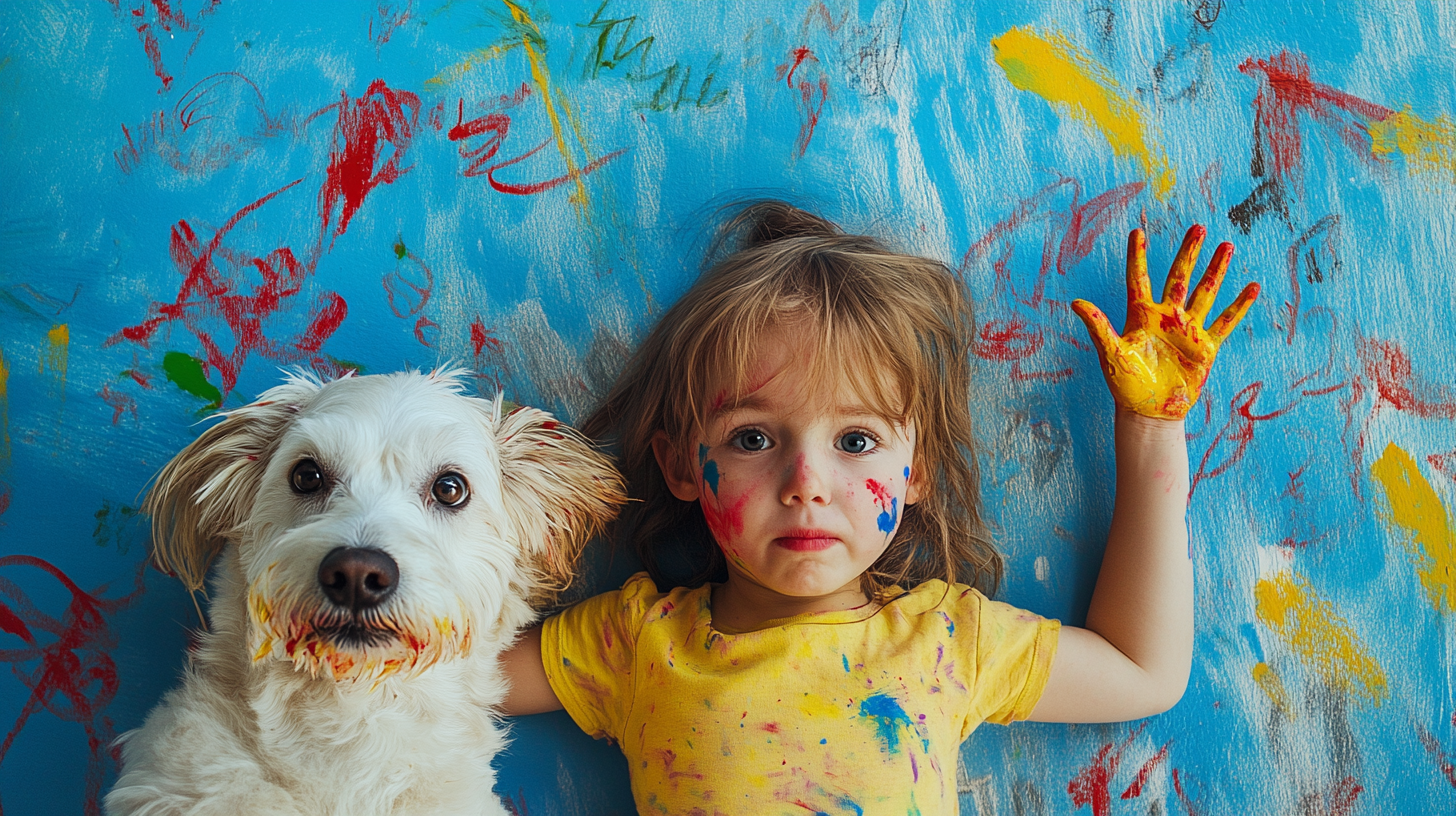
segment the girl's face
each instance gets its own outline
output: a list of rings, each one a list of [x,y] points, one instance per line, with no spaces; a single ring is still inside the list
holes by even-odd
[[[808,364],[806,341],[791,329],[773,328],[760,339],[761,355],[749,372],[749,390],[735,400],[727,392],[715,394],[703,437],[696,440],[685,467],[662,467],[675,496],[699,501],[712,533],[727,557],[731,578],[746,579],[783,595],[806,599],[858,588],[858,579],[886,549],[898,527],[904,508],[918,497],[911,469],[915,442],[914,428],[888,424],[858,400],[849,378],[878,376],[875,371],[845,372],[834,392],[813,389],[798,373]]]

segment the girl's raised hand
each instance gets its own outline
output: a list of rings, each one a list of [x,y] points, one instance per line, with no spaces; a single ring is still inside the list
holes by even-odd
[[[1138,414],[1161,419],[1181,419],[1197,400],[1221,343],[1239,323],[1259,293],[1259,283],[1250,283],[1207,330],[1202,327],[1213,305],[1233,252],[1232,243],[1220,244],[1185,308],[1188,281],[1207,231],[1200,224],[1190,227],[1168,274],[1161,302],[1153,302],[1146,260],[1146,236],[1140,228],[1129,234],[1127,261],[1128,310],[1123,334],[1119,337],[1102,311],[1086,300],[1074,300],[1072,310],[1084,322],[1098,350],[1102,370],[1117,405]]]

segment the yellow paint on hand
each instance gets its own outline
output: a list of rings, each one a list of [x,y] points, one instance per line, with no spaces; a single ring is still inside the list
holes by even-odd
[[[1100,131],[1116,155],[1132,158],[1138,163],[1158,199],[1165,201],[1176,181],[1164,152],[1148,137],[1145,112],[1140,104],[1123,96],[1108,71],[1088,54],[1060,35],[1039,35],[1026,28],[1015,28],[992,40],[996,60],[1014,87],[1036,94],[1049,102],[1068,106],[1073,118],[1090,124]]]
[[[1449,116],[1441,115],[1433,121],[1427,121],[1412,113],[1409,105],[1402,111],[1395,112],[1384,119],[1372,122],[1368,128],[1371,139],[1371,153],[1378,157],[1388,157],[1397,151],[1405,157],[1408,174],[1435,173],[1447,176],[1450,181],[1456,182],[1456,124]]]
[[[1403,539],[1402,543],[1412,556],[1420,579],[1432,607],[1439,612],[1456,612],[1456,529],[1450,514],[1430,484],[1422,475],[1414,458],[1392,442],[1371,468],[1372,476],[1385,492],[1389,507],[1382,515],[1394,534]]]
[[[1269,666],[1265,663],[1259,662],[1252,669],[1252,675],[1256,684],[1269,698],[1274,707],[1288,718],[1293,720],[1295,713],[1286,690],[1278,674]]]
[[[1319,597],[1304,579],[1289,572],[1281,572],[1272,577],[1259,579],[1254,588],[1256,616],[1267,626],[1306,664],[1321,674],[1331,686],[1362,696],[1379,703],[1388,695],[1385,673],[1346,622],[1338,615],[1330,602]]]

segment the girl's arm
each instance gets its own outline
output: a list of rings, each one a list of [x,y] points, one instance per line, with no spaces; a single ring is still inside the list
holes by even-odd
[[[549,684],[542,660],[541,645],[541,625],[529,628],[514,645],[501,655],[501,665],[509,683],[509,690],[499,712],[509,716],[541,713],[558,710],[563,707]]]
[[[1188,281],[1205,233],[1197,225],[1189,231],[1169,273],[1162,301],[1153,303],[1146,267],[1146,241],[1141,229],[1130,234],[1128,256],[1129,317],[1122,336],[1115,334],[1105,316],[1087,301],[1076,301],[1072,308],[1086,324],[1098,348],[1101,366],[1118,407],[1115,422],[1116,496],[1107,545],[1084,628],[1064,627],[1045,691],[1030,719],[1041,721],[1099,722],[1135,719],[1166,711],[1182,697],[1191,667],[1193,636],[1193,580],[1185,518],[1189,479],[1183,417],[1196,400],[1219,347],[1257,297],[1258,284],[1250,284],[1206,331],[1203,327],[1232,254],[1231,244],[1221,245],[1185,307]]]

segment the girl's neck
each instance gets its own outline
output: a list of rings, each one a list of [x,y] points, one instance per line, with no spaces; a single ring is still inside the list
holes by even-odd
[[[784,595],[730,571],[730,575],[724,584],[713,585],[711,599],[712,624],[715,629],[732,632],[747,632],[761,627],[765,622],[807,614],[850,610],[866,605],[869,601],[860,587],[858,579],[834,592],[821,596],[803,597]]]

